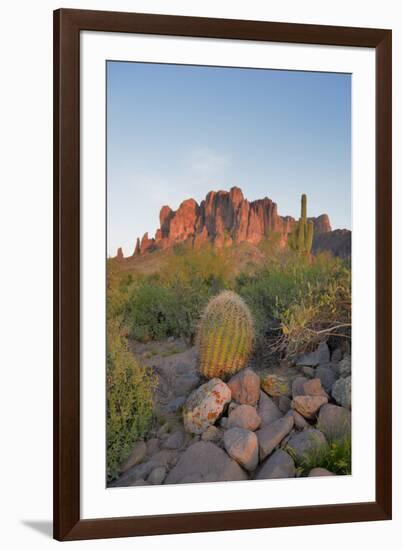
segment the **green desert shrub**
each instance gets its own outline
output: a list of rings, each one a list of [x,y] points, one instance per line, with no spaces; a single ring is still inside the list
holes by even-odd
[[[341,260],[333,258],[327,254],[320,254],[312,260],[296,252],[287,256],[285,261],[274,264],[251,277],[245,276],[237,278],[237,290],[249,306],[255,320],[257,343],[261,347],[268,346],[272,352],[279,352],[289,357],[313,348],[321,341],[332,335],[343,337],[350,337],[351,307],[351,271]]]
[[[219,377],[224,378],[238,371],[244,367],[251,354],[254,333],[252,317],[249,309],[241,297],[232,291],[223,291],[209,302],[201,319],[197,334],[197,343],[199,351],[200,372],[207,378]]]
[[[106,368],[107,400],[107,476],[109,480],[116,477],[123,462],[127,459],[134,442],[142,438],[149,428],[152,417],[153,403],[153,389],[155,385],[155,379],[144,368],[139,365],[133,354],[129,351],[126,340],[122,334],[122,330],[118,319],[107,321],[107,364]]]
[[[145,342],[151,340],[159,340],[177,334],[177,321],[175,311],[175,301],[174,296],[170,289],[166,288],[157,282],[144,281],[133,285],[130,289],[128,295],[125,314],[126,322],[129,328],[129,332],[131,337],[139,341]]]
[[[328,446],[319,449],[314,451],[307,452],[302,459],[295,458],[296,466],[301,476],[307,476],[310,471],[314,468],[324,468],[337,475],[351,475],[351,440],[349,436],[344,438],[331,441]]]

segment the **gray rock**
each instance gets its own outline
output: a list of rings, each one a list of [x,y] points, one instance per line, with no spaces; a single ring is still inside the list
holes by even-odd
[[[228,425],[228,417],[224,416],[219,421],[219,426],[223,429],[227,429]]]
[[[337,475],[324,468],[316,467],[309,471],[308,477],[319,477],[333,476]]]
[[[150,456],[154,454],[158,451],[159,451],[160,445],[160,440],[157,438],[152,438],[147,441],[147,455]]]
[[[294,427],[298,430],[302,430],[308,427],[309,423],[306,421],[304,417],[295,410],[290,410],[287,414],[293,416],[294,420]]]
[[[339,371],[339,375],[342,377],[346,377],[351,375],[351,359],[349,355],[345,355],[343,359],[339,362],[339,367],[338,365]]]
[[[316,429],[307,429],[293,435],[289,441],[287,446],[292,456],[295,456],[297,460],[301,461],[305,458],[307,454],[315,454],[326,448],[328,444],[323,433]]]
[[[305,365],[302,369],[303,374],[308,378],[314,378],[315,376],[315,371],[314,367],[306,366]]]
[[[283,413],[287,413],[290,410],[291,406],[291,400],[289,397],[285,396],[281,396],[280,398],[279,396],[278,406],[279,410]]]
[[[181,456],[176,465],[168,474],[165,480],[165,484],[204,482],[246,480],[248,476],[238,463],[229,457],[225,451],[214,444],[210,442],[199,441],[189,447]]]
[[[166,468],[162,466],[155,468],[149,475],[147,479],[148,482],[153,485],[158,485],[162,484],[166,476]]]
[[[228,454],[242,466],[249,471],[253,471],[256,467],[258,463],[258,442],[256,434],[249,430],[237,427],[234,427],[225,431],[223,440],[224,442],[224,446]]]
[[[351,409],[351,375],[343,378],[338,379],[334,384],[332,388],[332,396],[337,403],[346,408]]]
[[[331,357],[331,361],[334,362],[339,362],[342,358],[342,350],[339,348],[337,348],[332,352]]]
[[[128,458],[122,467],[122,472],[125,472],[143,461],[147,453],[147,444],[143,441],[137,441],[134,445],[130,454]]]
[[[294,398],[300,395],[305,395],[304,388],[304,384],[309,380],[305,377],[303,377],[299,376],[294,379],[292,385],[292,397]]]
[[[292,402],[292,407],[300,414],[305,418],[311,419],[315,418],[316,415],[321,406],[327,403],[328,401],[327,397],[322,396],[318,395],[316,396],[304,395],[304,396],[296,396]]]
[[[317,426],[325,435],[330,440],[337,440],[349,437],[351,432],[351,415],[349,410],[343,407],[331,404],[326,404],[320,409]]]
[[[209,426],[202,434],[201,438],[203,441],[207,441],[216,442],[221,440],[223,436],[223,431],[217,427],[215,426]]]
[[[265,462],[262,463],[255,476],[255,479],[269,479],[290,478],[295,476],[296,471],[294,462],[288,453],[278,448]]]
[[[320,364],[328,363],[330,360],[330,352],[328,346],[326,342],[322,342],[314,352],[308,353],[303,355],[296,360],[296,366],[309,366],[314,367]]]
[[[255,431],[259,427],[261,423],[261,419],[257,413],[254,407],[247,405],[239,405],[229,413],[228,422],[228,428],[239,427],[248,430]]]
[[[226,404],[230,402],[231,398],[231,390],[223,381],[218,378],[213,378],[190,394],[183,408],[183,421],[186,431],[190,433],[201,434],[210,425],[214,424],[221,415]]]
[[[179,449],[184,445],[185,441],[185,435],[183,431],[182,430],[178,430],[168,436],[168,437],[164,443],[163,446],[168,449]]]
[[[289,415],[274,421],[256,432],[259,445],[259,452],[260,460],[264,460],[281,442],[291,430],[293,428],[294,422],[293,416]]]
[[[260,398],[258,403],[257,412],[261,420],[261,427],[263,427],[282,417],[282,413],[272,399],[265,394],[265,393],[261,391]]]
[[[321,383],[325,390],[329,393],[332,387],[336,380],[336,373],[335,369],[330,366],[320,366],[316,370],[315,376],[320,379]]]
[[[149,482],[144,480],[144,479],[141,478],[134,481],[129,485],[132,486],[144,486],[149,485]]]
[[[259,399],[260,393],[260,377],[250,369],[248,368],[237,373],[229,380],[228,385],[232,393],[232,397],[237,403],[241,404],[256,405]]]

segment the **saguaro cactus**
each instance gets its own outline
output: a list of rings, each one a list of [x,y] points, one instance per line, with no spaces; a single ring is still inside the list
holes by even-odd
[[[293,249],[303,253],[310,254],[312,247],[314,232],[314,225],[312,221],[307,219],[307,198],[306,194],[302,194],[301,201],[301,215],[298,222],[295,225],[294,231],[289,236],[288,242],[290,247]]]
[[[251,312],[241,297],[232,291],[223,291],[209,302],[201,319],[197,335],[197,343],[199,350],[200,373],[207,378],[225,378],[243,368],[246,364],[251,352],[254,333]]]

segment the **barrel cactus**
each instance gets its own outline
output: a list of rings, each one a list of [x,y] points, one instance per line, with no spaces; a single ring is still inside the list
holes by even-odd
[[[197,343],[199,350],[200,373],[207,378],[225,378],[235,373],[244,367],[251,353],[254,333],[252,316],[248,307],[241,297],[232,291],[224,291],[209,301],[199,325],[197,335]]]

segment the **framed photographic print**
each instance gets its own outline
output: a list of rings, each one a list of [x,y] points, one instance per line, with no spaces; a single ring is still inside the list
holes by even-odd
[[[62,9],[54,15],[54,537],[66,540],[391,519],[391,30]]]

